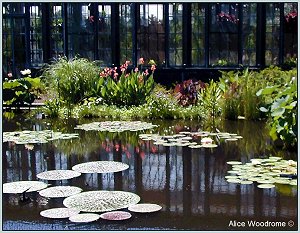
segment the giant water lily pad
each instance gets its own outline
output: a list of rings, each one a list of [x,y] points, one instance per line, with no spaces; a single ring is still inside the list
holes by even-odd
[[[112,211],[125,208],[132,204],[136,204],[140,201],[140,197],[133,193],[121,191],[88,191],[68,197],[63,201],[63,205],[69,208],[73,208],[85,212],[105,212]]]
[[[94,162],[89,162],[78,164],[72,167],[72,170],[82,173],[106,173],[119,172],[125,170],[129,168],[129,165],[126,164],[121,162],[111,161],[92,161]]]
[[[69,197],[69,196],[77,194],[81,192],[82,190],[81,188],[73,186],[54,186],[56,187],[52,187],[44,189],[40,191],[39,192],[40,195],[44,197],[51,198],[56,198]]]
[[[272,184],[261,184],[256,187],[261,188],[265,188],[263,189],[273,188],[276,186]]]
[[[100,218],[107,220],[118,220],[116,221],[122,220],[126,220],[130,218],[131,218],[132,215],[130,213],[123,211],[114,211],[110,212],[107,212],[100,215]]]
[[[47,188],[48,184],[45,183],[40,181],[15,181],[17,182],[4,183],[3,186],[3,193],[11,193],[15,194],[27,192],[32,192],[41,190]]]
[[[68,218],[75,215],[79,214],[80,211],[68,208],[63,208],[63,207],[61,208],[55,208],[44,210],[40,212],[40,215],[47,218],[57,218],[59,219],[64,218]]]
[[[102,122],[95,122],[79,125],[76,126],[75,129],[81,129],[87,131],[95,130],[96,131],[102,131],[115,132],[134,131],[138,131],[142,130],[151,129],[158,126],[151,123],[144,122],[138,121],[104,121]]]
[[[62,139],[70,139],[77,138],[80,136],[77,134],[70,134],[59,132],[55,132],[51,130],[34,131],[30,131],[26,130],[26,131],[3,132],[3,142],[7,142],[9,141],[14,142],[17,144],[28,144],[43,143],[47,143],[48,141]]]
[[[73,215],[68,219],[72,222],[79,223],[84,223],[96,221],[100,218],[100,215],[99,214],[91,213],[82,213],[80,214]]]
[[[141,213],[147,213],[156,212],[162,209],[162,207],[160,205],[148,203],[144,203],[142,204],[130,205],[128,208],[129,211]]]
[[[51,171],[47,171],[37,174],[37,178],[47,180],[60,180],[71,179],[77,177],[81,175],[81,173],[71,170],[49,170]]]

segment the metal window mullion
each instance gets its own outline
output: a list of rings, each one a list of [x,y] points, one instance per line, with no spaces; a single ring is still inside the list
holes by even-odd
[[[63,27],[63,47],[64,53],[66,57],[69,57],[68,39],[68,12],[67,7],[68,9],[68,3],[63,3],[62,8]]]
[[[133,5],[131,9],[131,18],[133,19],[132,30],[132,39],[133,37],[132,44],[132,60],[133,66],[136,66],[137,58],[137,35],[139,12],[140,12],[139,8],[139,4],[137,3],[133,3]]]
[[[210,22],[210,4],[206,3],[205,6],[205,24],[204,28],[205,32],[205,42],[204,40],[205,46],[205,52],[204,50],[205,58],[205,67],[208,68],[209,66],[209,62],[210,50],[209,52],[210,44],[210,32],[209,28]]]
[[[280,29],[279,46],[279,65],[282,65],[284,62],[284,39],[285,41],[284,34],[284,22],[285,18],[284,13],[284,3],[279,3],[280,11]]]
[[[169,61],[170,59],[170,42],[169,44],[170,36],[170,23],[169,16],[170,18],[169,11],[169,3],[165,3],[164,6],[164,15],[166,16],[164,20],[165,20],[165,52],[165,67],[169,67],[170,65]]]
[[[25,67],[28,68],[30,67],[31,63],[30,54],[31,56],[30,41],[30,7],[29,3],[25,3]],[[14,50],[15,52],[14,46],[12,51],[13,59],[13,67],[15,67],[16,63],[15,65]],[[13,29],[12,32],[12,39],[14,38],[13,31]],[[12,29],[14,28],[13,23],[12,25]],[[13,18],[12,19],[12,24],[13,22],[14,24]]]
[[[243,50],[243,29],[243,8],[242,4],[239,4],[238,7],[238,20],[239,18],[238,25],[238,65],[241,64],[242,64]]]

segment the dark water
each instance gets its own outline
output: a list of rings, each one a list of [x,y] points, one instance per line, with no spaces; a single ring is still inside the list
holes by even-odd
[[[40,211],[51,208],[63,207],[62,203],[63,199],[46,199],[35,193],[28,194],[31,199],[30,203],[19,203],[19,195],[3,194],[2,230],[200,230],[298,230],[297,214],[298,210],[297,201],[297,188],[284,185],[278,185],[272,189],[258,189],[255,184],[249,185],[240,185],[226,182],[224,177],[230,168],[225,161],[236,160],[247,162],[252,158],[265,157],[272,155],[283,157],[287,159],[296,159],[298,154],[285,152],[273,147],[264,124],[260,122],[228,121],[218,125],[218,129],[224,132],[235,133],[244,137],[237,142],[219,142],[219,147],[212,149],[192,149],[185,147],[171,147],[155,146],[152,142],[139,140],[138,133],[110,133],[88,132],[73,129],[77,123],[85,123],[72,120],[58,121],[27,119],[21,117],[15,121],[3,120],[3,131],[52,129],[56,131],[69,132],[77,132],[81,135],[78,139],[54,141],[44,144],[35,145],[32,150],[25,149],[25,145],[16,145],[12,143],[3,143],[3,151],[2,162],[3,166],[2,177],[3,183],[21,180],[37,180],[36,175],[46,170],[61,169],[70,169],[78,163],[100,160],[110,160],[119,161],[129,164],[130,168],[123,172],[103,174],[83,174],[79,177],[61,182],[65,185],[74,185],[82,188],[87,191],[92,190],[120,190],[132,192],[140,195],[142,203],[155,203],[160,205],[164,208],[159,212],[150,214],[138,214],[132,213],[132,219],[120,222],[105,221],[101,219],[93,223],[81,224],[72,223],[67,220],[56,220],[40,217]],[[210,130],[212,128],[202,126],[200,122],[158,121],[159,128],[143,132],[158,132],[166,134],[182,131]],[[284,227],[252,227],[248,225],[248,221],[258,221],[263,224],[269,221],[287,225]],[[233,226],[238,221],[246,226],[242,227]]]

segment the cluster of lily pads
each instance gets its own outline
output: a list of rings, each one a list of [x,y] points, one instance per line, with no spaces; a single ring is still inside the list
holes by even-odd
[[[107,191],[103,190],[93,191],[84,191],[80,188],[75,186],[58,186],[48,187],[49,185],[41,181],[16,181],[18,182],[3,183],[3,193],[25,194],[25,193],[38,191],[40,195],[46,198],[65,198],[62,204],[66,207],[48,209],[40,212],[41,216],[49,218],[69,218],[70,221],[79,223],[80,222],[89,222],[98,220],[100,218],[108,220],[122,220],[129,219],[132,215],[128,212],[119,210],[127,208],[132,212],[146,213],[159,211],[162,207],[156,204],[148,203],[138,204],[141,200],[138,195],[130,192],[120,191]],[[120,162],[110,161],[95,161],[78,164],[72,167],[72,170],[53,170],[47,171],[37,174],[37,178],[44,180],[58,180],[71,179],[79,176],[83,173],[100,173],[117,172],[125,170],[129,168],[128,165]],[[102,212],[102,214],[97,214],[98,212]]]
[[[13,142],[17,144],[29,144],[42,143],[46,143],[52,140],[65,139],[70,139],[77,138],[80,136],[79,135],[75,133],[67,134],[69,133],[56,132],[49,130],[36,131],[24,130],[24,131],[4,132],[3,133],[3,142]]]
[[[297,162],[292,160],[285,160],[279,157],[272,156],[263,160],[262,158],[251,159],[250,162],[244,164],[239,161],[228,161],[227,164],[231,165],[232,169],[228,171],[229,175],[225,176],[227,182],[231,183],[244,184],[253,184],[253,182],[256,182],[258,188],[274,188],[276,184],[284,184],[288,185],[297,186]]]
[[[242,138],[243,137],[236,134],[227,133],[223,132],[213,133],[205,131],[192,132],[184,131],[183,131],[178,134],[170,135],[148,134],[140,134],[139,137],[140,138],[145,141],[150,141],[150,140],[154,141],[153,145],[172,146],[187,146],[190,148],[214,148],[218,146],[211,137],[216,137],[216,140],[220,140],[224,139],[226,141],[237,141],[237,140]]]
[[[87,131],[95,130],[96,131],[120,132],[129,131],[137,131],[151,129],[158,126],[151,123],[144,122],[140,121],[104,121],[102,122],[96,122],[88,123],[76,126],[75,129],[81,129]]]

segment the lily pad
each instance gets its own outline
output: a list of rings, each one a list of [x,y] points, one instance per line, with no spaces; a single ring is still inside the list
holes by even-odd
[[[107,220],[125,220],[131,218],[132,215],[130,213],[123,211],[114,211],[110,212],[107,212],[100,215],[100,218]]]
[[[202,144],[202,147],[205,148],[215,148],[219,146],[215,144],[214,144]]]
[[[69,208],[77,209],[77,210],[85,212],[103,212],[112,211],[120,209],[127,208],[131,204],[136,204],[140,201],[140,197],[133,193],[121,191],[87,191],[68,197],[63,201],[63,205]]]
[[[71,170],[49,170],[51,171],[47,171],[37,174],[37,178],[47,180],[60,180],[71,179],[77,177],[78,177],[82,174],[81,173]]]
[[[261,184],[256,187],[260,188],[264,188],[265,189],[269,188],[273,188],[276,186],[273,184]]]
[[[54,186],[56,187],[52,187],[44,189],[40,191],[39,190],[39,194],[44,197],[51,198],[59,198],[66,197],[80,193],[82,190],[81,188],[73,186]]]
[[[119,172],[125,170],[129,168],[129,165],[126,164],[121,162],[111,161],[92,161],[94,162],[89,162],[78,164],[72,167],[72,170],[82,173],[106,173]]]
[[[60,208],[55,208],[44,210],[40,212],[40,215],[47,218],[58,218],[56,219],[68,218],[75,215],[79,214],[80,211],[68,208],[63,208],[64,207]]]
[[[151,123],[144,122],[138,121],[105,121],[101,122],[95,122],[79,125],[76,126],[75,129],[80,129],[88,131],[92,130],[99,131],[117,132],[132,131],[138,131],[147,129],[151,129],[158,126]]]
[[[78,214],[70,216],[69,219],[71,222],[80,223],[84,223],[96,221],[100,218],[100,215],[99,214],[91,213],[80,213],[82,214]]]
[[[147,213],[156,212],[162,209],[162,207],[160,205],[147,203],[143,203],[143,204],[130,205],[128,208],[129,211],[141,213]]]
[[[244,180],[239,183],[241,184],[246,184],[244,185],[253,184],[253,181],[245,180]]]
[[[239,161],[238,161],[228,161],[227,164],[232,165],[239,165],[243,163]]]
[[[38,191],[44,189],[48,187],[48,184],[45,183],[40,181],[15,181],[17,182],[4,183],[3,186],[3,193],[11,193],[16,194],[26,192],[31,192]]]

